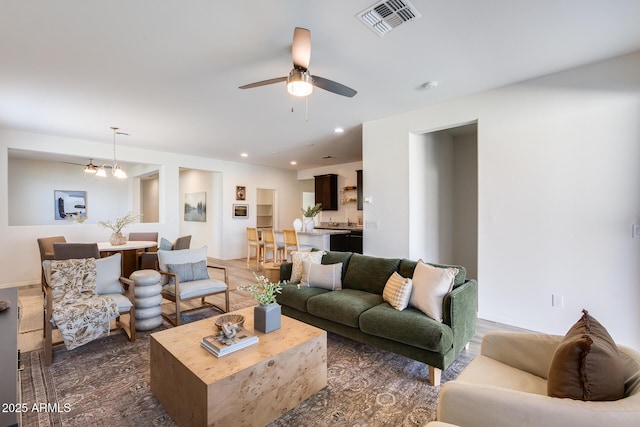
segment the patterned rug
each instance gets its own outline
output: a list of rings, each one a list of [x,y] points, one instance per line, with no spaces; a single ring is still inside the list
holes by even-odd
[[[23,426],[176,426],[150,391],[149,380],[149,334],[166,327],[162,326],[153,331],[138,333],[136,342],[130,343],[122,333],[95,341],[72,351],[62,349],[54,350],[54,363],[46,368],[41,349],[23,355],[25,368],[22,374],[23,401],[29,409],[23,414]],[[428,382],[428,366],[400,356],[332,334],[328,334],[328,386],[273,422],[271,426],[419,426],[435,419],[440,387],[432,387]],[[442,375],[443,382],[454,379],[472,358],[463,352]],[[216,313],[212,309],[187,315],[187,321],[199,320]]]

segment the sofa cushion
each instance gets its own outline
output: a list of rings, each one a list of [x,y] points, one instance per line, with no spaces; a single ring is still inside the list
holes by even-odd
[[[384,338],[438,353],[445,353],[453,347],[453,332],[448,325],[433,320],[417,309],[409,308],[402,311],[395,310],[390,304],[385,302],[365,311],[360,317],[359,326],[362,332],[379,337]]]
[[[226,291],[227,286],[223,281],[212,279],[206,279],[204,280],[198,280],[179,284],[180,296],[181,299],[187,299],[194,298],[218,292]],[[175,284],[168,284],[163,287],[162,292],[175,297]]]
[[[554,352],[549,370],[547,386],[547,392],[549,396],[587,401],[608,401],[622,399],[624,395],[625,379],[620,356],[616,345],[606,329],[584,309],[583,315],[569,330]]]
[[[343,263],[342,271],[342,275],[341,279],[344,283],[344,280],[350,259],[353,254],[352,252],[328,251],[323,255],[321,263],[326,265],[339,263]]]
[[[200,248],[167,251],[163,250],[158,250],[158,261],[160,271],[168,272],[167,264],[175,264],[194,263],[207,260],[207,245]],[[168,284],[169,276],[163,274],[161,280],[162,285]]]
[[[302,287],[298,288],[297,284],[290,284],[286,283],[281,285],[282,289],[281,293],[277,295],[276,301],[281,305],[290,307],[302,312],[307,312],[307,300],[311,297],[328,292],[328,290],[320,288]]]
[[[443,301],[446,294],[450,292],[453,286],[455,276],[458,272],[456,268],[445,268],[435,267],[425,263],[420,260],[414,271],[412,279],[413,287],[410,299],[410,305],[420,310],[428,316],[437,321],[443,322]]]
[[[349,262],[343,283],[343,289],[348,288],[377,294],[381,296],[387,281],[390,276],[397,270],[400,263],[400,259],[388,258],[381,258],[363,255],[355,253],[350,258]]]
[[[159,246],[158,247],[159,250],[162,250],[169,251],[173,249],[173,243],[165,238],[163,237],[161,237]]]
[[[169,273],[173,273],[177,275],[180,283],[188,282],[196,280],[203,280],[209,278],[206,259],[198,262],[193,263],[171,264],[166,265]],[[174,284],[174,278],[170,277],[168,284]]]
[[[302,271],[302,260],[308,260],[316,264],[320,264],[324,253],[323,251],[297,251],[292,253],[291,257],[292,259],[292,271],[290,281],[295,283],[301,281]]]
[[[462,266],[458,265],[453,265],[433,263],[426,263],[432,266],[442,268],[454,268],[458,269],[458,273],[456,275],[454,283],[454,288],[462,284],[466,281],[466,268]],[[399,268],[398,266],[398,271],[403,277],[407,277],[409,278],[413,277],[414,271],[418,261],[414,261],[406,259],[402,259]]]
[[[338,292],[333,292],[329,291],[309,298],[307,302],[307,312],[312,315],[326,319],[344,325],[359,328],[359,316],[367,310],[383,302],[381,295],[352,289],[344,289]]]
[[[412,290],[412,280],[409,278],[405,278],[396,272],[394,272],[387,281],[383,293],[383,299],[391,305],[394,309],[401,311],[405,309],[408,305]]]
[[[119,252],[115,254],[104,258],[96,259],[95,263],[96,267],[96,292],[99,295],[114,294],[122,294],[124,291],[120,281],[121,269],[121,262],[122,256]]]
[[[300,282],[301,286],[312,287],[317,287],[329,290],[338,290],[342,289],[342,283],[341,279],[342,273],[342,263],[324,265],[314,263],[309,260],[303,260],[302,265],[302,276]]]
[[[116,304],[118,308],[118,313],[125,313],[129,311],[133,305],[131,301],[125,296],[121,294],[106,294],[100,296],[108,297],[112,298]]]

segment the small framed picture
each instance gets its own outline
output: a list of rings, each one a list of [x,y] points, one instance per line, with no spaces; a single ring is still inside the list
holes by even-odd
[[[244,186],[236,186],[236,200],[241,201],[247,200],[246,199],[246,187]]]
[[[249,209],[249,205],[247,204],[233,204],[233,218],[242,218],[247,219],[248,217]]]
[[[86,201],[87,195],[86,191],[77,191],[55,190],[54,193],[54,216],[55,220],[61,220],[70,219],[74,217],[87,217]]]

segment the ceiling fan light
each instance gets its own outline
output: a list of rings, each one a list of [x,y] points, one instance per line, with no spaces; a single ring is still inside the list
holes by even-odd
[[[90,160],[90,163],[86,165],[85,164],[84,173],[87,174],[95,174],[98,172],[98,168],[92,163],[92,160]]]
[[[302,97],[310,95],[313,91],[312,77],[308,72],[301,70],[297,69],[293,69],[290,73],[287,82],[287,90],[292,96]]]
[[[103,165],[102,167],[97,170],[96,175],[96,176],[101,177],[105,177],[107,176],[106,171]]]

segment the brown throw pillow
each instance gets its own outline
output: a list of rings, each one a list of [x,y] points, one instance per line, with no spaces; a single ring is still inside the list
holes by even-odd
[[[548,376],[547,392],[550,397],[568,398],[586,401],[610,401],[624,398],[624,376],[621,360],[615,343],[605,328],[584,309],[583,316],[569,330],[558,346],[552,358]]]

